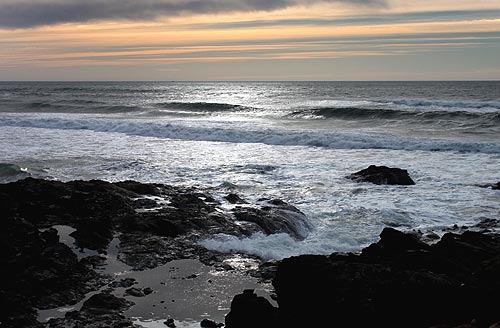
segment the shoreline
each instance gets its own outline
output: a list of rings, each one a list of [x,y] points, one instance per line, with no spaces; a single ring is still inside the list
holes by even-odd
[[[141,320],[148,327],[174,319],[178,327],[198,325],[203,318],[222,323],[231,310],[233,321],[243,318],[242,327],[253,317],[267,318],[259,322],[262,327],[294,326],[296,320],[304,323],[319,322],[333,315],[322,304],[322,299],[340,293],[330,285],[331,274],[348,287],[342,292],[363,299],[365,294],[358,295],[360,286],[366,286],[376,300],[389,285],[380,284],[371,274],[387,276],[392,283],[406,284],[405,280],[426,277],[419,287],[432,295],[428,284],[441,284],[441,278],[451,282],[444,290],[454,295],[456,282],[462,279],[472,286],[464,295],[472,298],[485,294],[482,283],[489,283],[488,289],[500,290],[495,274],[500,274],[500,235],[493,233],[500,225],[498,220],[489,220],[472,227],[455,227],[460,234],[447,233],[428,244],[411,234],[406,234],[387,228],[382,232],[381,240],[362,250],[359,254],[303,255],[269,263],[250,256],[212,252],[197,244],[201,237],[223,232],[239,236],[247,236],[256,232],[269,234],[285,232],[300,240],[304,222],[299,210],[280,200],[269,200],[260,204],[247,204],[235,194],[227,198],[239,222],[216,210],[219,206],[211,196],[195,189],[185,189],[156,184],[145,184],[129,181],[114,183],[99,181],[74,181],[66,183],[29,178],[0,186],[0,200],[7,217],[2,223],[5,272],[12,280],[9,286],[4,280],[0,296],[12,303],[1,322],[8,327],[62,327],[69,324],[91,324],[93,328],[119,324],[131,328]],[[463,260],[482,268],[488,262],[486,278],[456,277],[454,271],[476,273],[473,265],[459,263]],[[344,302],[337,303],[346,312],[335,318],[340,323],[346,313],[355,317],[367,310],[366,304],[356,302],[357,306],[346,308]],[[53,309],[41,312],[45,318],[63,307],[60,317],[45,323],[38,322],[36,308]],[[430,260],[437,262],[456,256],[458,262],[446,263],[442,267],[427,263],[432,252],[438,252]],[[342,280],[347,271],[362,277],[355,283]],[[397,279],[379,266],[390,266],[394,272],[401,272]],[[374,323],[379,321],[381,312],[369,312]],[[384,326],[400,325],[397,315]],[[471,254],[456,254],[455,250],[475,251]],[[484,320],[477,323],[477,327],[489,327]],[[455,324],[466,323],[448,321],[432,324]],[[265,308],[255,309],[256,299]],[[488,314],[483,314],[489,320],[500,320]],[[257,290],[257,294],[247,292],[239,294],[245,290]],[[302,312],[300,318],[295,317],[300,308]],[[71,308],[75,302],[80,308]],[[403,299],[408,295],[396,294]]]
[[[96,315],[87,309],[86,304],[97,296],[110,295],[131,303],[118,307],[109,311],[117,317],[103,319],[102,327],[118,320],[128,324],[132,321],[165,320],[172,318],[180,322],[199,322],[204,318],[223,322],[233,296],[245,289],[255,289],[271,301],[270,283],[259,282],[258,268],[262,261],[252,256],[220,253],[208,250],[198,244],[201,238],[223,232],[244,236],[259,231],[271,233],[281,229],[298,234],[297,226],[283,214],[293,211],[295,221],[300,212],[285,202],[270,200],[263,205],[243,204],[242,200],[233,195],[228,202],[245,206],[225,206],[242,217],[237,223],[227,215],[216,210],[218,206],[210,196],[192,188],[185,189],[156,184],[143,184],[130,181],[114,183],[95,180],[63,182],[28,178],[0,186],[0,201],[7,215],[3,223],[6,274],[14,281],[13,286],[2,285],[0,291],[21,308],[21,313],[0,321],[8,327],[18,326],[21,321],[28,327],[48,326],[59,327],[76,322],[85,322]],[[30,284],[34,287],[22,290],[23,284]]]

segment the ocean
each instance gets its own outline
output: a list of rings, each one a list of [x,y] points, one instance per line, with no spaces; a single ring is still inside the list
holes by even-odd
[[[327,254],[337,251],[358,251],[376,240],[386,225],[405,231],[417,230],[439,234],[453,226],[471,225],[487,218],[497,219],[500,212],[500,192],[479,186],[500,181],[500,82],[0,82],[0,182],[5,183],[29,176],[66,181],[77,179],[130,180],[199,187],[219,198],[234,192],[250,202],[263,198],[279,198],[294,205],[307,215],[313,227],[304,240],[298,241],[285,234],[266,235],[258,234],[244,239],[221,235],[200,242],[207,248],[223,251],[240,251],[267,259],[277,259],[300,254]],[[345,177],[370,165],[382,165],[406,169],[415,182],[415,186],[387,186],[353,182]]]

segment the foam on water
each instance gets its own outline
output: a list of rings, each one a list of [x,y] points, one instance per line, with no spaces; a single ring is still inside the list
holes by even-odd
[[[58,118],[41,118],[8,118],[0,119],[0,126],[7,126],[27,128],[38,128],[62,130],[89,130],[99,132],[121,133],[134,136],[139,136],[198,141],[207,141],[241,143],[261,143],[271,145],[302,146],[308,146],[338,149],[375,149],[445,151],[476,152],[496,154],[500,154],[500,141],[474,141],[433,138],[393,136],[376,133],[342,132],[336,132],[320,129],[294,129],[268,126],[256,127],[254,123],[238,122],[211,122],[207,124],[194,121],[188,121],[159,123],[155,121],[117,120],[110,119]]]
[[[252,203],[262,197],[282,199],[296,206],[309,217],[314,229],[301,242],[284,235],[257,235],[246,238],[219,236],[201,241],[208,248],[225,251],[233,249],[269,258],[279,258],[297,254],[357,250],[378,239],[378,234],[386,225],[405,230],[439,231],[453,225],[471,224],[487,218],[497,219],[500,208],[500,193],[477,185],[499,182],[500,152],[500,82],[397,82],[371,83],[367,82],[213,83],[153,83],[0,83],[0,162],[13,164],[30,171],[61,180],[98,178],[113,181],[132,179],[144,182],[154,182],[206,188],[218,199],[233,191]],[[411,187],[383,186],[354,183],[345,176],[374,164],[407,169],[417,184]]]

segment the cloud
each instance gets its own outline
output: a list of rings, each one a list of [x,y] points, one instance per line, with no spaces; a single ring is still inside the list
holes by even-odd
[[[63,23],[84,22],[96,20],[148,20],[163,16],[167,17],[194,14],[259,11],[270,11],[298,5],[307,5],[322,2],[330,2],[345,3],[354,5],[385,6],[385,0],[0,0],[0,27],[9,28],[27,28],[45,25],[51,25]]]

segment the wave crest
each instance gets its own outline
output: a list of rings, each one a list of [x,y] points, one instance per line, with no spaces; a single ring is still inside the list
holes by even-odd
[[[8,119],[0,119],[0,126],[39,128],[62,130],[89,130],[99,132],[121,133],[130,135],[196,141],[226,142],[237,143],[259,143],[271,145],[300,146],[308,146],[338,149],[380,149],[403,150],[450,151],[500,154],[500,142],[459,141],[455,140],[403,137],[380,134],[344,132],[333,132],[322,130],[291,130],[275,128],[256,128],[252,126],[215,125],[192,125],[179,122],[160,123],[148,121],[144,122],[124,120],[98,119],[80,119],[76,120],[49,118],[40,119],[34,118]]]
[[[15,164],[7,163],[0,163],[0,183],[4,183],[11,182],[21,179],[26,178],[31,176],[27,169],[22,168],[19,166]]]
[[[495,122],[500,122],[500,112],[482,112],[433,110],[425,111],[414,111],[393,109],[379,108],[342,107],[337,108],[326,107],[324,108],[310,108],[296,111],[288,115],[293,118],[312,118],[335,119],[357,120],[380,119],[405,119],[409,120],[413,119],[418,120],[445,120],[449,121],[462,120],[473,121],[477,123],[478,121],[483,122],[489,125]]]

